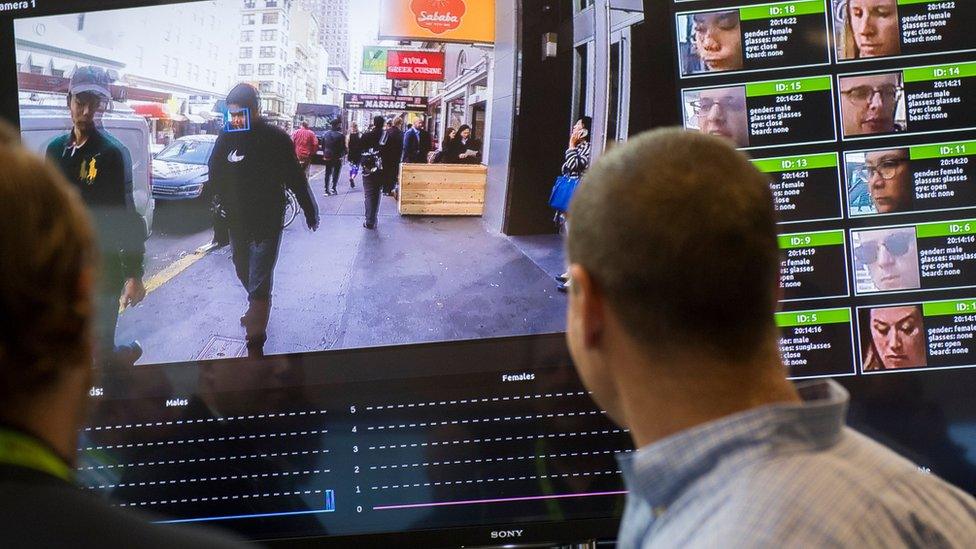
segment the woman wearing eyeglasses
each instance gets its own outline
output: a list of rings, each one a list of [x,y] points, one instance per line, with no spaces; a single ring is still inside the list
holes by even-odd
[[[896,110],[902,93],[901,73],[882,74],[844,77],[840,79],[840,86],[843,133],[845,137],[904,131],[904,128],[895,121]]]
[[[872,205],[875,212],[881,214],[911,211],[913,207],[913,198],[914,191],[908,149],[895,149],[866,152],[864,164],[857,171],[858,175],[867,183]]]
[[[899,20],[896,0],[836,0],[835,12],[843,14],[843,35],[840,46],[840,59],[856,59],[900,55],[900,39]]]
[[[862,371],[876,371],[894,369],[923,367],[927,366],[925,331],[920,306],[909,306],[874,308],[870,310],[869,316],[870,340],[864,343],[865,351],[862,360]]]
[[[870,281],[858,279],[858,291],[864,293],[868,292],[916,289],[920,287],[919,264],[915,228],[903,228],[885,229],[861,231],[854,234],[855,249],[854,256],[856,269],[866,268]]]

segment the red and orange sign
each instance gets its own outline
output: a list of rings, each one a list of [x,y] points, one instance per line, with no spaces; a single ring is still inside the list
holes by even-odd
[[[495,13],[494,0],[381,0],[379,39],[418,40],[439,42],[494,43],[494,21]]]
[[[386,75],[388,79],[397,80],[443,81],[445,77],[444,69],[445,61],[445,54],[440,52],[399,50],[388,50],[387,55],[387,62]]]

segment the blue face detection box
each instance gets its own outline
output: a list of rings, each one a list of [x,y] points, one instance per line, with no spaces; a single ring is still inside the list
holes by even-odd
[[[250,113],[249,108],[240,108],[242,109],[231,110],[229,109],[224,111],[224,131],[229,132],[235,132],[248,131],[250,128]]]

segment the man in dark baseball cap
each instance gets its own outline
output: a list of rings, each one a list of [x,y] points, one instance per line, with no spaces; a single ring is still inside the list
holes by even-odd
[[[66,100],[72,123],[72,131],[53,140],[47,148],[46,154],[77,189],[93,217],[102,260],[96,307],[96,337],[95,361],[101,366],[112,367],[132,365],[142,353],[137,341],[117,346],[114,341],[119,309],[137,304],[145,297],[146,291],[142,281],[147,227],[134,207],[132,192],[132,162],[130,152],[120,141],[96,125],[95,116],[112,103],[110,88],[112,79],[105,69],[93,66],[84,66],[76,69],[70,78]]]

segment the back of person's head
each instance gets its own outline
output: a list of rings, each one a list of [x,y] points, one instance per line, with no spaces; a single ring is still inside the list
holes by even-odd
[[[385,119],[381,116],[378,115],[373,117],[373,124],[374,128],[378,129],[382,129],[383,128],[385,123]]]
[[[775,219],[769,182],[746,157],[720,138],[677,129],[662,129],[638,135],[601,156],[584,177],[572,201],[567,249],[570,262],[582,266],[605,297],[632,340],[655,352],[699,350],[723,360],[741,362],[755,358],[775,335],[774,314],[776,306],[779,257]]]
[[[330,125],[331,129],[335,131],[339,131],[341,128],[341,122],[339,119],[335,119],[331,121]]]
[[[92,306],[89,284],[92,278],[96,252],[93,233],[85,208],[78,194],[55,168],[17,143],[15,134],[5,126],[0,126],[0,230],[0,374],[0,412],[7,413],[6,404],[15,403],[54,384],[62,373],[72,368],[91,367],[90,325]]]
[[[304,129],[308,129],[309,127],[309,125],[307,121],[303,120],[301,123],[301,127]]]
[[[398,129],[402,128],[403,124],[403,119],[400,117],[398,117],[393,120],[393,126]]]

